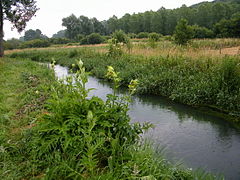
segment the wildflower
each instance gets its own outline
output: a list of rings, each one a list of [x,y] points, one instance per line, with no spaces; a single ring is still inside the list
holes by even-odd
[[[37,94],[39,94],[39,91],[37,90],[34,92]]]

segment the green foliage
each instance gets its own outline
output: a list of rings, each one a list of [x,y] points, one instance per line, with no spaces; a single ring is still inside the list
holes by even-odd
[[[192,27],[188,25],[188,24],[187,20],[183,19],[181,19],[178,23],[175,29],[174,36],[174,40],[176,44],[182,45],[186,45],[190,40],[193,36],[193,34]]]
[[[198,39],[205,38],[213,38],[214,36],[214,32],[211,30],[204,27],[201,27],[197,25],[193,25],[195,26],[192,26],[193,32],[193,38],[200,38]]]
[[[108,56],[115,57],[121,56],[123,53],[122,47],[121,46],[119,42],[118,44],[116,39],[111,39],[108,41],[109,45],[108,54],[107,52]]]
[[[141,141],[139,135],[144,130],[149,128],[149,124],[142,125],[130,123],[130,119],[128,115],[128,107],[129,97],[123,96],[116,96],[116,93],[108,95],[107,101],[103,101],[97,97],[87,97],[90,90],[85,88],[88,74],[85,70],[81,61],[79,61],[77,67],[74,63],[77,56],[84,57],[87,69],[97,73],[96,68],[101,70],[105,77],[113,81],[115,87],[125,83],[127,86],[130,81],[129,87],[130,93],[134,93],[138,84],[142,90],[148,80],[152,81],[147,85],[154,85],[150,88],[156,88],[156,79],[159,83],[160,77],[163,81],[173,85],[173,76],[179,77],[180,72],[185,73],[192,73],[199,68],[203,71],[209,68],[205,61],[204,65],[196,63],[195,66],[181,59],[161,59],[157,60],[151,59],[142,61],[136,57],[124,56],[118,59],[107,56],[94,53],[85,49],[86,50],[78,50],[75,58],[68,58],[69,50],[51,51],[34,51],[22,52],[23,58],[33,58],[39,61],[45,60],[50,61],[54,59],[59,63],[76,68],[77,74],[59,82],[55,82],[52,80],[50,85],[42,80],[50,80],[49,75],[50,71],[43,71],[44,68],[31,62],[20,67],[27,68],[21,76],[25,93],[20,99],[30,98],[36,100],[47,92],[51,94],[45,106],[41,105],[43,109],[42,113],[28,117],[31,122],[35,116],[34,122],[34,126],[23,132],[23,136],[16,138],[10,136],[12,139],[5,135],[6,127],[2,128],[2,122],[0,125],[2,130],[0,134],[0,158],[1,162],[0,167],[0,175],[1,179],[17,179],[21,178],[34,179],[38,178],[49,179],[165,179],[217,179],[210,174],[195,172],[189,169],[183,169],[178,166],[171,165],[167,160],[162,157],[161,152],[157,152],[149,145]],[[5,82],[16,84],[7,80],[12,77],[17,77],[15,73],[5,72],[8,66],[1,67],[0,73],[6,73],[7,81]],[[117,69],[121,70],[121,81],[117,72],[109,65],[106,77],[106,64],[112,64]],[[35,79],[41,80],[43,86],[45,90],[37,88]],[[9,61],[8,59],[8,63],[15,62],[16,68],[21,64],[21,60]],[[29,69],[36,70],[42,76],[36,76],[36,74],[29,73]],[[1,92],[6,89],[15,86],[2,86]],[[34,89],[29,96],[28,86]],[[135,79],[134,76],[146,81],[142,82]],[[0,110],[7,105],[4,100],[4,106],[0,106]],[[12,56],[17,57],[22,55],[16,53]],[[233,65],[227,65],[229,70]],[[148,89],[151,91],[158,91],[155,89]],[[132,78],[127,82],[125,79]],[[184,66],[186,70],[182,72]],[[168,74],[164,75],[168,70]],[[141,72],[145,72],[144,76]]]
[[[150,33],[144,32],[140,32],[139,34],[138,32],[137,38],[141,39],[146,38],[148,38],[149,34]]]
[[[116,31],[112,34],[112,38],[116,40],[116,43],[121,43],[126,44],[129,40],[128,36],[121,30],[117,31]]]
[[[102,36],[100,34],[96,33],[93,33],[87,36],[81,40],[81,44],[101,44],[104,40]]]
[[[29,41],[37,39],[48,39],[48,37],[42,34],[41,30],[37,29],[35,30],[29,29],[31,30],[27,30],[24,35],[24,41]]]
[[[67,44],[71,42],[72,41],[66,38],[50,38],[49,41],[50,44]]]
[[[132,48],[132,44],[128,36],[121,30],[117,31],[115,31],[112,35],[112,39],[109,40],[109,46],[108,55],[114,57],[121,56],[123,53],[123,49],[122,51],[123,45],[126,45],[127,48],[129,52],[130,52]]]
[[[148,38],[148,33],[154,32],[159,33],[165,35],[172,35],[176,26],[178,21],[183,18],[187,20],[190,25],[197,25],[208,29],[213,30],[213,26],[221,20],[225,19],[229,20],[233,14],[240,12],[240,4],[236,1],[221,2],[217,1],[212,2],[203,2],[199,4],[188,7],[186,5],[182,5],[180,8],[172,9],[167,9],[163,7],[155,11],[147,11],[142,13],[126,14],[120,18],[114,16],[104,21],[99,21],[95,18],[91,19],[83,16],[78,18],[70,16],[63,19],[64,26],[66,27],[68,32],[74,36],[80,33],[87,35],[91,33],[110,34],[116,31],[121,29],[126,33],[133,33],[138,34],[136,38]],[[206,30],[201,29],[202,32]],[[68,23],[65,23],[67,19]]]
[[[7,50],[17,49],[21,47],[20,46],[22,43],[23,42],[17,39],[13,39],[15,38],[8,40],[4,42],[4,49]]]
[[[149,37],[148,42],[150,47],[152,48],[156,48],[157,45],[156,42],[159,41],[159,40],[161,36],[160,34],[156,33],[150,33],[148,37]]]
[[[22,179],[34,174],[34,168],[29,159],[29,154],[25,154],[29,151],[23,148],[23,144],[27,143],[23,139],[24,130],[33,126],[36,122],[37,117],[40,116],[44,108],[45,101],[48,97],[50,84],[55,80],[54,73],[50,71],[46,66],[42,66],[29,60],[23,59],[17,61],[7,58],[2,58],[0,61],[1,64],[0,69],[0,84],[2,88],[0,90],[0,160],[0,179],[4,180],[7,179]]]
[[[233,16],[230,20],[223,19],[214,26],[214,30],[217,36],[220,37],[234,37],[239,38],[240,36],[240,13],[238,13],[234,15]]]
[[[115,167],[122,162],[122,155],[128,147],[139,141],[139,134],[150,127],[148,124],[141,125],[137,123],[130,125],[130,119],[127,113],[129,104],[125,102],[126,97],[119,97],[114,93],[113,95],[109,94],[106,102],[97,97],[88,98],[88,94],[91,89],[86,89],[85,86],[88,80],[88,73],[86,73],[81,60],[78,63],[78,69],[75,77],[67,77],[66,83],[61,82],[56,84],[52,87],[52,93],[47,106],[48,112],[33,130],[33,139],[30,147],[34,147],[31,153],[33,157],[39,161],[43,161],[51,173],[46,173],[52,177],[83,177],[84,175],[93,176],[98,172],[97,169]],[[107,74],[114,82],[116,87],[119,80],[118,75],[112,69]]]
[[[131,39],[133,39],[137,37],[138,36],[134,33],[128,33],[128,37]]]
[[[2,2],[1,0],[1,5],[4,9],[2,16],[6,19],[10,21],[16,29],[20,32],[24,30],[26,26],[26,24],[35,14],[38,9],[36,6],[36,1],[32,0],[26,0],[22,1],[18,0],[12,1],[3,0]]]
[[[161,36],[160,34],[156,33],[150,33],[148,37],[150,39],[156,42],[159,41],[159,40]]]
[[[52,38],[66,38],[66,30],[61,30],[59,31],[55,34],[53,34]]]
[[[121,85],[127,86],[132,79],[138,79],[140,83],[137,92],[145,94],[154,94],[168,97],[173,100],[195,106],[213,106],[221,111],[227,112],[230,114],[236,114],[240,109],[239,101],[240,95],[237,89],[240,87],[238,79],[240,79],[238,65],[240,61],[238,57],[227,57],[219,58],[217,64],[215,58],[201,58],[193,59],[179,56],[173,57],[151,57],[151,58],[135,56],[123,54],[115,56],[113,55],[100,54],[90,50],[78,50],[77,53],[72,60],[69,60],[69,50],[64,51],[55,51],[14,53],[10,57],[27,57],[39,61],[50,61],[53,56],[59,63],[70,67],[76,57],[83,57],[86,68],[99,78],[105,78],[105,68],[109,65],[113,67],[121,73]],[[215,48],[215,44],[211,44],[213,40],[207,40],[207,44],[197,45],[201,47],[203,46]],[[192,44],[196,44],[194,40]],[[221,39],[219,41],[224,43]]]
[[[22,43],[20,47],[21,48],[34,48],[45,47],[49,47],[50,45],[49,41],[48,40],[44,40],[36,39],[35,40],[27,41]]]

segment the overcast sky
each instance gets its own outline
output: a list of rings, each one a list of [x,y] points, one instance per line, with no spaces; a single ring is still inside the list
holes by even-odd
[[[202,0],[37,0],[37,5],[40,9],[37,13],[35,17],[27,24],[26,30],[31,29],[41,29],[42,33],[50,37],[55,33],[60,30],[65,28],[61,26],[62,22],[62,18],[69,16],[73,13],[78,17],[82,15],[86,16],[90,18],[95,17],[99,20],[106,20],[110,17],[114,15],[120,18],[122,16],[126,13],[134,13],[142,12],[150,10],[156,11],[162,6],[168,9],[171,9],[181,7],[182,3],[188,6],[204,1]],[[12,26],[9,22],[5,21],[4,28],[5,35],[4,39],[9,39],[13,37],[17,38],[24,34],[24,31],[20,36],[15,29],[13,32],[11,29]]]

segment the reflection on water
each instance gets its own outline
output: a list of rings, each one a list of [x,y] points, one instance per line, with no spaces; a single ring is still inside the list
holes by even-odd
[[[129,115],[131,116],[133,122],[143,122],[148,121],[155,125],[155,128],[146,133],[145,137],[150,138],[156,144],[166,148],[168,152],[168,157],[172,160],[182,160],[187,167],[196,168],[200,167],[215,173],[221,173],[225,175],[227,179],[240,179],[240,132],[232,127],[230,124],[219,118],[205,114],[185,105],[178,104],[158,96],[141,95],[133,97],[133,101],[130,107]],[[87,86],[89,88],[95,88],[97,89],[90,92],[90,96],[97,96],[105,100],[107,95],[113,91],[109,86],[109,84],[92,77],[90,77]],[[56,65],[55,70],[56,76],[60,78],[68,74],[67,68]]]

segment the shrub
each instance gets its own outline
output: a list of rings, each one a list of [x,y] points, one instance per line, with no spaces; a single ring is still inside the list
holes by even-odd
[[[149,33],[145,32],[140,32],[139,34],[138,32],[137,38],[141,39],[146,38],[148,38]]]
[[[188,25],[188,21],[185,19],[181,19],[177,24],[177,25],[175,29],[174,35],[174,39],[175,43],[181,45],[185,45],[189,42],[193,35],[193,32],[191,26]]]
[[[43,40],[37,39],[35,40],[27,41],[21,44],[20,48],[36,48],[45,47],[49,47],[50,45],[49,41],[47,40]]]
[[[49,39],[49,42],[52,44],[67,44],[71,42],[71,40],[66,38],[53,38]]]
[[[153,33],[155,32],[151,33],[150,33],[148,37],[150,39],[156,42],[156,41],[160,41],[159,40],[162,35],[157,33]]]
[[[159,41],[160,37],[160,34],[156,33],[151,33],[149,34],[149,38],[148,42],[150,47],[155,48],[157,46],[156,42]]]
[[[119,31],[115,31],[112,35],[112,38],[116,40],[116,43],[121,43],[126,44],[129,40],[128,36],[123,32],[125,31],[120,30]]]
[[[137,37],[138,36],[134,33],[128,33],[128,37],[132,39]]]
[[[23,42],[17,39],[13,38],[10,40],[8,40],[4,42],[4,49],[7,50],[17,49],[21,47],[20,46],[22,43]]]
[[[104,42],[104,40],[102,36],[100,34],[96,33],[93,33],[89,35],[82,39],[81,42],[82,46],[84,44],[102,44],[100,43]]]

